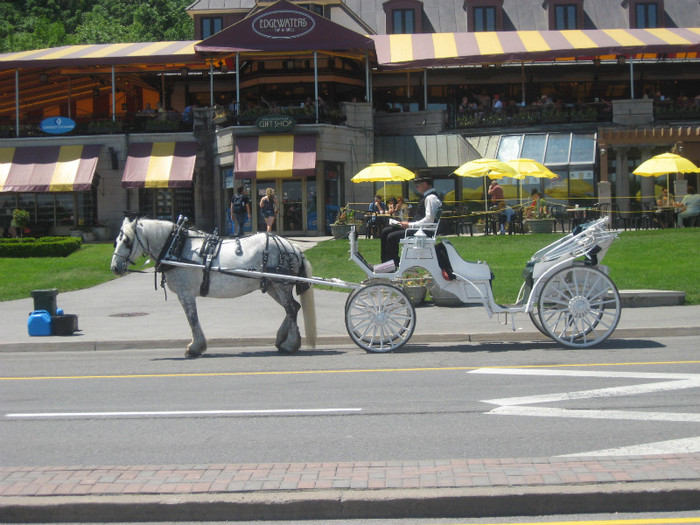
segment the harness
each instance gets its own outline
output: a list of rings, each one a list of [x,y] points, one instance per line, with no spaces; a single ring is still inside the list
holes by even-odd
[[[202,266],[203,275],[200,287],[200,296],[208,296],[210,281],[210,274],[214,259],[219,255],[223,241],[219,236],[216,229],[210,234],[205,235],[201,246],[197,254],[202,262],[189,259],[182,255],[187,239],[194,237],[203,237],[200,233],[185,227],[186,218],[181,216],[173,227],[156,260],[155,268],[156,282],[155,286],[157,290],[157,273],[161,272],[161,281],[160,285],[165,291],[166,273],[177,266],[168,262],[179,262]],[[252,270],[283,275],[294,275],[295,263],[299,269],[300,275],[305,276],[302,254],[296,252],[291,244],[284,239],[273,234],[267,233],[265,247],[262,253],[261,268],[248,268]],[[269,265],[271,242],[279,253],[277,265]],[[310,287],[309,283],[297,282],[297,293],[301,294]],[[260,280],[260,287],[263,294],[267,291],[269,280],[263,276]],[[240,256],[243,252],[240,239],[236,238],[236,254]],[[224,269],[218,269],[221,274],[234,275]]]

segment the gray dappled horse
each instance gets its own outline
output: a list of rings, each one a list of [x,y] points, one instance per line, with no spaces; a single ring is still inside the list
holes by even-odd
[[[262,288],[285,309],[286,316],[277,333],[275,344],[279,351],[290,353],[297,352],[302,344],[297,321],[297,312],[302,306],[307,345],[314,348],[316,336],[316,326],[313,287],[302,283],[271,279],[264,279],[238,276],[212,270],[209,275],[209,297],[224,298],[235,298]],[[276,271],[293,276],[312,277],[312,269],[299,247],[280,237],[262,233],[240,239],[240,248],[236,239],[225,239],[212,262],[213,268]],[[168,288],[176,294],[184,310],[192,331],[192,339],[186,350],[186,357],[198,357],[206,350],[207,344],[198,319],[196,297],[201,294],[204,261],[200,254],[200,249],[208,234],[188,229],[179,257],[203,267],[189,267],[171,266],[164,273]],[[146,255],[160,263],[177,225],[168,221],[144,219],[125,219],[115,242],[115,249],[110,268],[116,275],[123,275],[139,256]],[[300,294],[301,305],[293,298],[292,291],[295,286]]]

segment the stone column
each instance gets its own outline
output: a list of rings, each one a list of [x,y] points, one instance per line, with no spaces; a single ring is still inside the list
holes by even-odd
[[[641,198],[642,202],[648,202],[655,204],[656,199],[655,190],[655,177],[640,177],[641,181]],[[644,162],[652,157],[652,147],[640,147],[641,155],[641,162]]]
[[[616,191],[617,203],[620,211],[628,211],[630,208],[629,195],[630,197],[629,184],[629,171],[627,163],[629,149],[626,147],[618,147],[616,150]]]

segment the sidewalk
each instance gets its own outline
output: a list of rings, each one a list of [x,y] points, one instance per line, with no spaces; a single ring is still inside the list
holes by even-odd
[[[198,521],[426,517],[453,517],[700,509],[700,453],[671,455],[598,458],[526,458],[471,460],[364,462],[354,463],[13,467],[0,467],[0,522]],[[87,290],[58,294],[57,307],[79,316],[79,332],[72,336],[29,337],[26,325],[28,313],[33,310],[32,298],[0,303],[1,352],[98,350],[137,348],[184,348],[191,335],[177,298],[170,292],[165,302],[162,289],[154,290],[154,274],[131,274]],[[210,346],[271,345],[284,314],[280,306],[264,294],[257,292],[235,300],[199,299],[199,316]],[[549,340],[539,333],[525,314],[516,317],[517,330],[488,317],[482,307],[447,308],[427,306],[417,308],[417,326],[411,342]],[[623,309],[619,326],[611,338],[700,335],[700,306],[665,306]],[[352,344],[344,325],[345,292],[315,290],[319,345]]]

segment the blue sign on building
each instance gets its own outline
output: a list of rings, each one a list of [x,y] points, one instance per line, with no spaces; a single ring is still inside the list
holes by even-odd
[[[51,117],[43,120],[40,124],[40,129],[46,133],[55,134],[61,134],[69,132],[75,128],[76,124],[72,119],[65,117],[57,116],[59,117]]]

